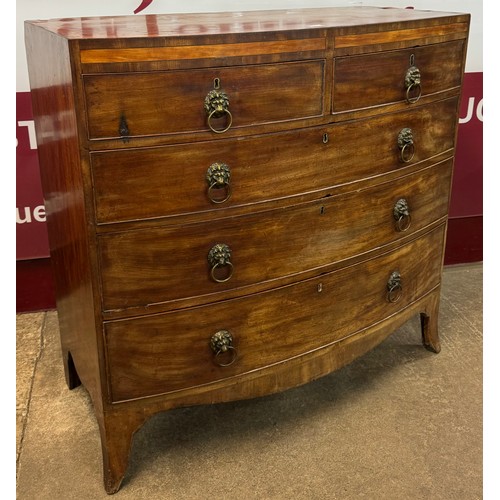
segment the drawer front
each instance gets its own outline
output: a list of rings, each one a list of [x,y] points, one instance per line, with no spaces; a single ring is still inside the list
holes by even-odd
[[[344,260],[396,240],[402,236],[423,228],[447,213],[452,159],[408,176],[365,189],[288,208],[182,226],[139,230],[102,235],[99,240],[103,301],[104,309],[111,310],[208,295],[289,276]],[[409,216],[401,215],[401,205],[406,203]],[[400,222],[396,222],[395,210],[397,203],[399,216]]]
[[[209,125],[218,132],[230,127],[235,128],[323,115],[324,60],[308,61],[238,67],[225,67],[183,71],[172,71],[151,73],[90,75],[84,76],[89,138],[116,138],[123,135],[132,137],[202,131],[210,131]],[[205,109],[205,99],[215,86],[225,93],[230,103],[221,102],[221,109],[213,114]]]
[[[106,353],[112,399],[118,401],[162,394],[229,378],[277,363],[321,347],[354,333],[395,313],[419,298],[438,284],[440,279],[444,230],[443,225],[432,232],[393,252],[348,268],[288,286],[250,296],[186,310],[105,324]],[[220,337],[231,335],[232,341],[224,353],[215,342],[214,352],[210,346],[211,340],[218,331]]]
[[[188,144],[145,149],[133,149],[91,154],[92,172],[95,193],[96,215],[98,223],[118,222],[216,210],[220,208],[241,206],[315,191],[377,175],[425,160],[453,148],[454,144],[458,98],[450,98],[431,105],[420,106],[411,110],[342,124],[241,139]],[[408,127],[412,132],[413,145],[405,149],[404,156],[397,140],[401,131]]]
[[[450,89],[457,88],[461,85],[462,64],[466,41],[461,40],[439,44],[358,56],[339,57],[335,59],[334,73],[333,112],[339,112],[406,101],[407,96],[412,101],[417,99],[419,95],[425,96]],[[413,72],[414,76],[408,75],[408,84],[404,83],[410,67],[416,67],[420,75],[420,84],[415,83],[408,91],[409,83],[414,82],[417,73]]]

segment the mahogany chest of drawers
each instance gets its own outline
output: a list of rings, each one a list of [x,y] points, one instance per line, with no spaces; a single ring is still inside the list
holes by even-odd
[[[63,360],[70,389],[83,382],[91,396],[101,433],[106,492],[117,492],[125,472],[133,434],[153,414],[176,407],[257,397],[300,385],[338,369],[376,346],[413,315],[421,314],[423,345],[438,353],[437,315],[460,97],[470,15],[399,9],[358,7],[281,11],[88,18],[27,22],[25,28],[31,88],[53,266],[55,274]]]

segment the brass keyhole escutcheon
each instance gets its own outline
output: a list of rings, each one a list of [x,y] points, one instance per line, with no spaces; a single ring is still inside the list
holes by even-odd
[[[124,143],[126,143],[129,141],[129,137],[130,133],[127,121],[125,116],[121,114],[119,125],[118,132]]]

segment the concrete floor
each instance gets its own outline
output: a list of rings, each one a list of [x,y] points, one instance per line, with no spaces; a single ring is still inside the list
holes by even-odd
[[[440,316],[441,354],[430,353],[421,346],[417,316],[369,354],[341,370],[305,386],[268,397],[241,402],[179,409],[155,416],[140,430],[134,439],[129,468],[121,489],[114,497],[118,499],[148,500],[267,499],[365,499],[375,500],[482,499],[482,264],[445,268]],[[97,425],[87,393],[82,386],[70,392],[65,384],[59,349],[57,314],[53,311],[17,315],[17,496],[18,500],[99,499],[109,498],[103,489],[101,452]]]

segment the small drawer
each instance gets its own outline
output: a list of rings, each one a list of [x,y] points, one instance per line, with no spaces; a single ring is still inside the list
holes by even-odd
[[[460,40],[408,49],[354,56],[338,57],[334,61],[333,113],[341,112],[400,102],[415,103],[422,97],[427,96],[451,89],[459,89],[461,82],[461,70],[465,47],[465,40]]]
[[[84,83],[88,123],[88,134],[90,139],[148,136],[206,131],[217,135],[236,128],[323,115],[324,60],[306,61],[238,67],[229,67],[144,73],[84,75]]]
[[[247,297],[175,312],[106,323],[104,328],[108,372],[112,400],[116,402],[167,393],[207,384],[245,374],[325,346],[382,320],[404,308],[439,284],[444,236],[444,225],[432,232],[388,254],[320,277]]]
[[[427,160],[454,147],[458,98],[455,97],[413,109],[346,123],[259,136],[143,149],[133,149],[91,153],[91,162],[97,222],[101,224],[205,212],[296,196],[379,175]]]
[[[271,281],[327,266],[387,244],[424,227],[447,214],[452,159],[409,175],[364,189],[286,208],[174,227],[160,227],[105,234],[99,236],[100,265],[102,276],[103,305],[105,310],[114,310],[189,298],[204,301],[215,299],[216,294],[264,282],[271,287]]]

